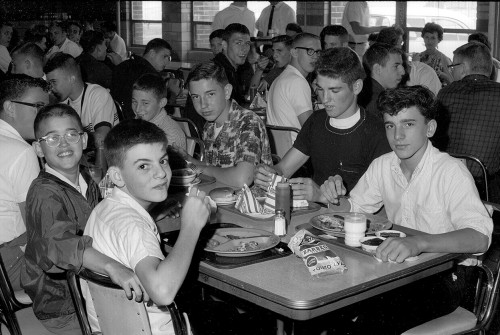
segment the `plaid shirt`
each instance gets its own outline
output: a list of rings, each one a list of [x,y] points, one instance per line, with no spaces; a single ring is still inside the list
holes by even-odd
[[[271,165],[272,163],[270,146],[264,123],[254,112],[245,109],[240,106],[233,100],[228,116],[228,120],[224,122],[222,130],[215,137],[215,122],[207,122],[204,127],[203,138],[205,146],[205,153],[206,161],[211,165],[219,167],[233,167],[238,163],[244,161],[256,165],[260,163]]]
[[[487,167],[490,174],[496,174],[500,169],[500,84],[491,80],[486,76],[477,74],[465,76],[461,81],[456,81],[445,87],[440,91],[437,97],[440,107],[440,114],[443,113],[449,117],[449,126],[448,130],[449,142],[446,148],[448,152],[473,155],[480,159]],[[473,163],[471,171],[474,176],[480,176],[480,169]]]

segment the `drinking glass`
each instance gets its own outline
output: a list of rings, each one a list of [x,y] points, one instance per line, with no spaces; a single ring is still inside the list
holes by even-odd
[[[356,247],[362,246],[359,240],[364,237],[367,227],[367,223],[365,214],[355,213],[350,213],[352,214],[345,215],[344,222],[345,240],[345,244],[349,246]]]

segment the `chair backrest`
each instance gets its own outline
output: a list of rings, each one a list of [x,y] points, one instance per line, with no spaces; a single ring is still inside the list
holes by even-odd
[[[205,160],[204,159],[204,157],[205,149],[204,142],[198,138],[187,136],[186,137],[186,152],[191,156],[196,158],[201,161]]]
[[[125,119],[124,116],[123,112],[123,108],[121,104],[121,103],[116,100],[114,100],[114,103],[116,108],[118,119],[119,121],[123,121]]]
[[[0,323],[6,325],[11,335],[21,335],[21,329],[15,313],[20,310],[31,306],[31,304],[25,304],[18,301],[16,297],[8,276],[3,260],[0,253]]]
[[[487,167],[483,164],[481,160],[476,157],[472,155],[466,154],[448,153],[453,157],[460,159],[471,171],[471,173],[476,170],[472,168],[476,163],[476,168],[480,168],[484,190],[484,200],[489,201],[488,178],[488,174]]]
[[[143,303],[138,303],[133,300],[128,300],[122,288],[114,283],[106,276],[94,272],[84,268],[78,275],[73,271],[67,271],[67,278],[71,293],[76,309],[83,335],[92,335],[82,297],[78,278],[86,280],[92,297],[102,334],[112,334],[133,335],[140,334],[151,335],[151,329],[148,314]],[[172,318],[175,334],[180,335],[184,335],[188,334],[189,328],[184,319],[180,314],[174,302],[171,305],[167,306]]]
[[[184,132],[185,132],[186,136],[195,137],[199,139],[201,139],[201,137],[198,128],[195,123],[191,120],[187,118],[180,117],[173,115],[172,114],[172,119],[176,121]]]
[[[267,133],[270,141],[271,149],[271,153],[280,157],[283,158],[286,153],[291,148],[293,144],[292,142],[291,133],[299,133],[299,129],[292,127],[288,127],[272,125],[266,125]]]

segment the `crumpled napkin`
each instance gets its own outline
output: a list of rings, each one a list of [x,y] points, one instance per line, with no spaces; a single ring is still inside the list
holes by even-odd
[[[249,107],[250,109],[259,108],[267,108],[267,104],[260,92],[257,92],[252,102]]]
[[[276,174],[273,174],[272,177],[270,184],[267,189],[266,198],[264,204],[262,213],[265,214],[273,214],[275,213],[276,191],[276,187],[279,182],[286,182],[287,178],[280,176]]]
[[[262,213],[262,205],[258,201],[253,195],[249,187],[245,183],[242,189],[238,196],[235,206],[240,212],[245,214],[250,213]]]

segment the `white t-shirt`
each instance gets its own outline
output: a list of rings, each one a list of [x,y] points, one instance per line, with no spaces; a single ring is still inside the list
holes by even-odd
[[[313,110],[311,96],[311,90],[307,81],[297,68],[289,64],[280,76],[274,80],[269,91],[268,98],[267,118],[268,124],[282,126],[295,127],[301,130],[301,125],[299,121],[298,116],[305,112]],[[292,132],[292,141],[295,141],[296,134]]]
[[[109,123],[110,127],[112,127],[118,123],[118,118],[115,104],[111,96],[107,90],[100,85],[87,83],[87,90],[84,89],[80,95],[76,100],[72,101],[68,98],[63,103],[69,103],[70,106],[73,107],[80,117],[85,131],[90,132],[95,132],[95,126],[102,122]],[[85,95],[83,103],[83,110],[82,107],[82,98],[85,91]]]
[[[368,5],[366,1],[348,1],[345,6],[342,18],[342,26],[348,31],[349,37],[349,41],[359,43],[368,41],[368,34],[356,35],[353,31],[350,22],[359,22],[360,26],[368,27],[369,25],[370,14]]]
[[[155,223],[147,211],[125,192],[115,186],[111,195],[96,206],[89,217],[84,234],[93,238],[92,248],[134,270],[140,261],[147,257],[155,257],[161,260],[165,259],[160,248],[160,237]],[[173,335],[174,331],[170,315],[167,309],[163,310],[154,305],[150,307],[146,307],[149,317],[153,335]],[[87,303],[87,312],[92,331],[100,331],[93,303]],[[85,282],[81,281],[83,294],[87,302],[92,302],[89,290]]]
[[[36,154],[33,149],[20,135],[11,125],[0,119],[0,150],[1,154],[0,175],[0,244],[10,241],[24,233],[26,231],[26,227],[21,215],[20,209],[18,204],[26,201],[27,192],[32,182],[39,174],[39,165]]]
[[[79,56],[82,52],[82,48],[79,45],[67,38],[66,39],[59,49],[59,47],[58,46],[54,45],[47,53],[45,57],[46,60],[50,59],[50,58],[54,53],[58,52],[62,52],[68,54],[69,54],[75,58]]]
[[[7,48],[5,46],[1,45],[0,46],[0,70],[1,70],[5,73],[7,73],[9,66],[12,60]]]
[[[407,86],[421,85],[425,86],[431,90],[436,96],[442,87],[441,82],[435,71],[428,65],[418,61],[413,62],[408,62],[411,68],[409,80],[407,83]]]
[[[285,3],[280,1],[275,7],[273,14],[272,27],[276,35],[285,35],[286,31],[286,26],[290,23],[296,23],[296,15],[294,10],[290,6]],[[268,34],[268,25],[272,6],[270,5],[265,7],[262,12],[255,25],[258,31],[262,32],[266,37]]]
[[[211,31],[219,29],[225,29],[229,24],[234,23],[240,23],[246,26],[249,30],[251,36],[255,36],[255,16],[254,12],[250,10],[246,7],[239,7],[232,4],[230,6],[217,13],[214,18],[213,22],[211,26]]]
[[[114,38],[110,41],[110,45],[111,49],[121,57],[123,61],[127,59],[127,54],[126,45],[123,39],[119,35],[115,33]]]

